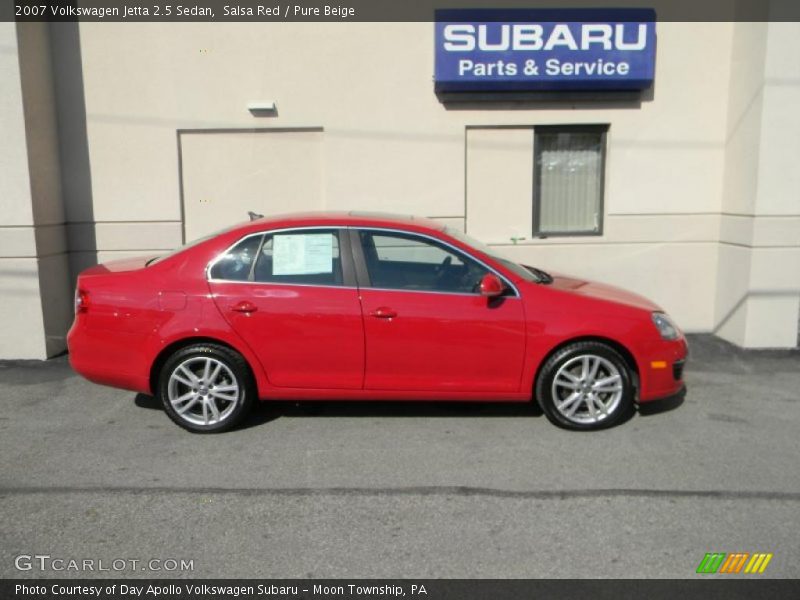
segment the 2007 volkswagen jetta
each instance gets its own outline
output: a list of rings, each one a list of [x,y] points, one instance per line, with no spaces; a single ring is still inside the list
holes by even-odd
[[[682,332],[658,306],[639,296],[620,289],[523,266],[459,232],[429,220],[362,213],[320,213],[257,219],[198,241],[165,256],[114,261],[88,269],[79,276],[75,298],[75,320],[68,337],[71,364],[76,371],[94,382],[159,396],[168,415],[180,426],[195,432],[217,432],[236,426],[257,399],[440,400],[537,401],[552,422],[571,429],[596,429],[620,422],[640,403],[679,393],[687,346]]]

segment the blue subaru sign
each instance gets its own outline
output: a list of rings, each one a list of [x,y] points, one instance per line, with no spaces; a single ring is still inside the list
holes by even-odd
[[[654,78],[656,41],[654,11],[649,9],[554,9],[550,10],[522,9],[448,9],[436,11],[435,34],[435,88],[437,92],[484,91],[619,90],[641,90],[651,86]]]

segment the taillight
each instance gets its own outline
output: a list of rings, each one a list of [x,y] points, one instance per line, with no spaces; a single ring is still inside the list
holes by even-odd
[[[74,303],[75,313],[86,312],[89,306],[89,294],[84,290],[76,289]]]

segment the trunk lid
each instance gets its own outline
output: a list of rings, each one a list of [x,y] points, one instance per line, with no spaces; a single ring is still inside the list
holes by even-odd
[[[158,255],[150,255],[148,256],[134,257],[109,261],[90,267],[80,273],[81,277],[89,277],[114,273],[135,271],[146,267],[148,261],[156,257]]]

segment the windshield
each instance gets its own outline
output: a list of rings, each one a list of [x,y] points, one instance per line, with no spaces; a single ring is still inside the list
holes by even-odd
[[[536,274],[524,266],[504,256],[493,248],[479,241],[456,229],[448,226],[444,228],[444,232],[454,238],[478,250],[504,266],[506,268],[527,281],[538,283],[544,282],[545,278]]]

